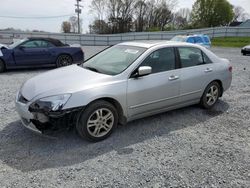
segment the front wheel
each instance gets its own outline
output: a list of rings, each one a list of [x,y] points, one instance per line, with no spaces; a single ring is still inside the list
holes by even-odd
[[[117,126],[118,122],[118,114],[115,107],[111,104],[109,102],[103,101],[98,101],[91,104],[83,111],[81,113],[79,117],[78,121],[76,125],[76,129],[78,133],[81,137],[95,142],[103,140],[110,136],[116,126]]]
[[[56,65],[57,67],[61,67],[65,66],[72,65],[73,61],[71,57],[70,56],[65,54],[66,55],[61,55],[57,58]]]
[[[217,83],[219,82],[213,82],[209,84],[206,88],[201,99],[200,103],[204,108],[209,109],[213,107],[215,105],[219,98],[221,92],[221,88],[219,84]]]

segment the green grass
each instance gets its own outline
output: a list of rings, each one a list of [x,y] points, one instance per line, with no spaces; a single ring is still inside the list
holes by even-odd
[[[219,37],[217,38],[213,38],[212,41],[212,46],[223,47],[240,47],[240,48],[250,44],[250,37]]]

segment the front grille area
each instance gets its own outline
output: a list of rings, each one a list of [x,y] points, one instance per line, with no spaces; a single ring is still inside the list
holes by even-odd
[[[20,95],[18,99],[18,101],[24,104],[27,104],[29,101],[21,95]]]

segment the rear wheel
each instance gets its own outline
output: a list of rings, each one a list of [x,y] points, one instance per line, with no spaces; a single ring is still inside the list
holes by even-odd
[[[5,64],[0,58],[0,73],[5,71]]]
[[[201,99],[200,103],[204,108],[209,109],[213,107],[215,105],[219,98],[221,91],[221,86],[217,83],[219,82],[213,82],[209,84],[206,88]]]
[[[117,125],[118,123],[118,114],[115,107],[111,104],[109,102],[103,101],[98,101],[91,104],[81,113],[76,126],[77,131],[82,138],[90,140],[95,142],[103,140],[110,136],[113,131]]]
[[[57,67],[61,67],[65,66],[72,65],[73,61],[71,57],[70,56],[65,54],[66,55],[60,55],[57,59],[56,63]]]

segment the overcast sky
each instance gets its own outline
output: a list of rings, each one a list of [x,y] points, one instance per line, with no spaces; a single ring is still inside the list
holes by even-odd
[[[68,20],[69,16],[64,17],[60,18],[46,19],[27,19],[5,18],[1,17],[2,16],[25,17],[38,17],[66,15],[74,15],[74,11],[75,9],[74,5],[76,0],[1,0],[0,7],[0,25],[0,29],[11,27],[25,30],[27,29],[32,30],[34,29],[47,31],[52,32],[60,32],[61,24],[63,21]],[[88,31],[88,25],[91,24],[94,19],[95,15],[92,15],[89,9],[89,5],[92,0],[82,0],[83,2],[81,3],[84,7],[81,17],[83,20],[83,30],[84,32]],[[246,12],[250,13],[250,0],[229,0],[231,4],[236,5],[242,6],[246,11]],[[195,0],[178,0],[178,9],[187,7],[191,8]]]

